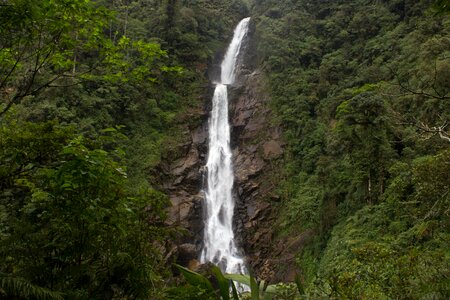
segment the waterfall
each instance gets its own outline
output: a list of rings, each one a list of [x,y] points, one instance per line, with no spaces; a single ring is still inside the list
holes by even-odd
[[[209,121],[209,152],[206,166],[207,172],[207,186],[205,191],[205,218],[204,245],[200,259],[202,263],[211,262],[219,266],[224,273],[246,273],[244,261],[238,251],[234,240],[233,223],[233,216],[235,203],[232,194],[234,178],[232,163],[232,154],[230,146],[230,127],[228,119],[228,102],[227,85],[234,84],[237,63],[243,40],[247,33],[250,18],[245,18],[238,25],[234,31],[234,35],[221,65],[221,80],[216,86],[212,102],[212,109]]]

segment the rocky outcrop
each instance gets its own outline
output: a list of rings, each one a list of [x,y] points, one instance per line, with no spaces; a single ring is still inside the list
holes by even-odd
[[[235,228],[238,244],[242,246],[247,257],[247,261],[257,277],[273,283],[294,281],[299,270],[295,262],[296,253],[314,236],[314,232],[307,230],[298,236],[280,237],[275,236],[274,231],[278,223],[277,216],[281,201],[275,191],[281,179],[285,143],[283,142],[281,129],[272,123],[273,115],[269,105],[270,97],[266,92],[263,74],[258,70],[241,77],[240,84],[234,88],[231,109],[231,118],[234,160],[235,182],[235,197],[237,201],[235,217]]]
[[[265,91],[265,86],[263,74],[257,70],[251,73],[241,77],[240,84],[234,88],[232,93],[231,118],[234,160],[236,206],[235,221],[236,235],[238,242],[243,248],[250,266],[259,277],[271,280],[276,280],[271,258],[273,253],[273,228],[275,221],[273,207],[277,205],[278,198],[274,191],[276,187],[279,162],[284,152],[283,148],[284,144],[281,137],[281,131],[279,127],[272,125],[271,118],[272,113],[269,107],[269,97]]]
[[[160,166],[161,174],[158,174],[161,179],[161,187],[168,194],[171,204],[167,211],[166,225],[178,229],[179,235],[173,240],[171,244],[166,246],[169,250],[169,258],[180,264],[187,266],[197,265],[201,247],[203,227],[202,207],[203,195],[201,191],[203,176],[203,168],[205,161],[207,150],[208,135],[207,128],[207,114],[202,111],[196,111],[195,118],[202,120],[202,125],[196,128],[192,129],[187,128],[183,135],[184,139],[173,151]]]

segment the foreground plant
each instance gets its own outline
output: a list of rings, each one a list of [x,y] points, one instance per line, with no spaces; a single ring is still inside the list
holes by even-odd
[[[282,283],[269,285],[264,280],[258,281],[256,279],[252,274],[248,275],[240,274],[223,274],[217,266],[211,266],[210,272],[213,276],[209,278],[201,274],[188,269],[179,265],[175,265],[189,284],[197,287],[206,292],[205,295],[208,295],[209,299],[218,299],[227,300],[231,299],[236,300],[242,300],[247,299],[252,300],[293,299],[303,293],[303,289],[300,281],[297,279],[295,284],[286,284]],[[251,288],[250,291],[246,291],[239,293],[235,283]]]

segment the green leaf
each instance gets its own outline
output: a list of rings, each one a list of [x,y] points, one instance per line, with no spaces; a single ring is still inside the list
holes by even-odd
[[[234,281],[230,280],[230,283],[232,290],[233,299],[235,300],[239,300],[239,298],[238,293],[236,287],[234,283]]]
[[[117,129],[109,127],[109,128],[102,129],[103,134],[104,133],[113,132],[117,132]]]
[[[250,275],[250,281],[251,295],[251,299],[254,300],[258,300],[260,299],[260,295],[259,286],[255,279],[253,275]]]
[[[241,274],[224,274],[224,277],[239,283],[244,284],[248,286],[250,286],[250,276]]]
[[[223,300],[229,300],[230,298],[230,280],[224,277],[223,273],[221,271],[217,266],[213,266],[212,269],[212,271],[216,278],[218,282],[220,291],[220,294]]]
[[[183,275],[187,282],[192,285],[200,287],[207,291],[214,292],[215,292],[214,288],[210,282],[207,278],[200,274],[190,270],[180,265],[176,264],[175,265],[180,271]]]
[[[304,287],[301,281],[301,279],[299,275],[297,274],[295,277],[295,283],[297,287],[298,291],[300,295],[304,295],[305,293]]]

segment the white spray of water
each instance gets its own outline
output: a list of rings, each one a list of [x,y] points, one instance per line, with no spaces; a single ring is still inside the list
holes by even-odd
[[[237,63],[243,40],[248,31],[250,18],[245,18],[239,23],[234,32],[234,36],[221,65],[221,81],[216,86],[213,98],[212,110],[209,122],[209,152],[206,166],[207,172],[207,187],[205,191],[205,217],[204,247],[201,254],[201,263],[211,262],[219,266],[224,273],[247,273],[243,259],[237,249],[234,239],[233,225],[234,202],[232,192],[234,177],[232,163],[232,153],[230,147],[230,127],[228,119],[228,102],[227,85],[233,84],[235,80]]]

